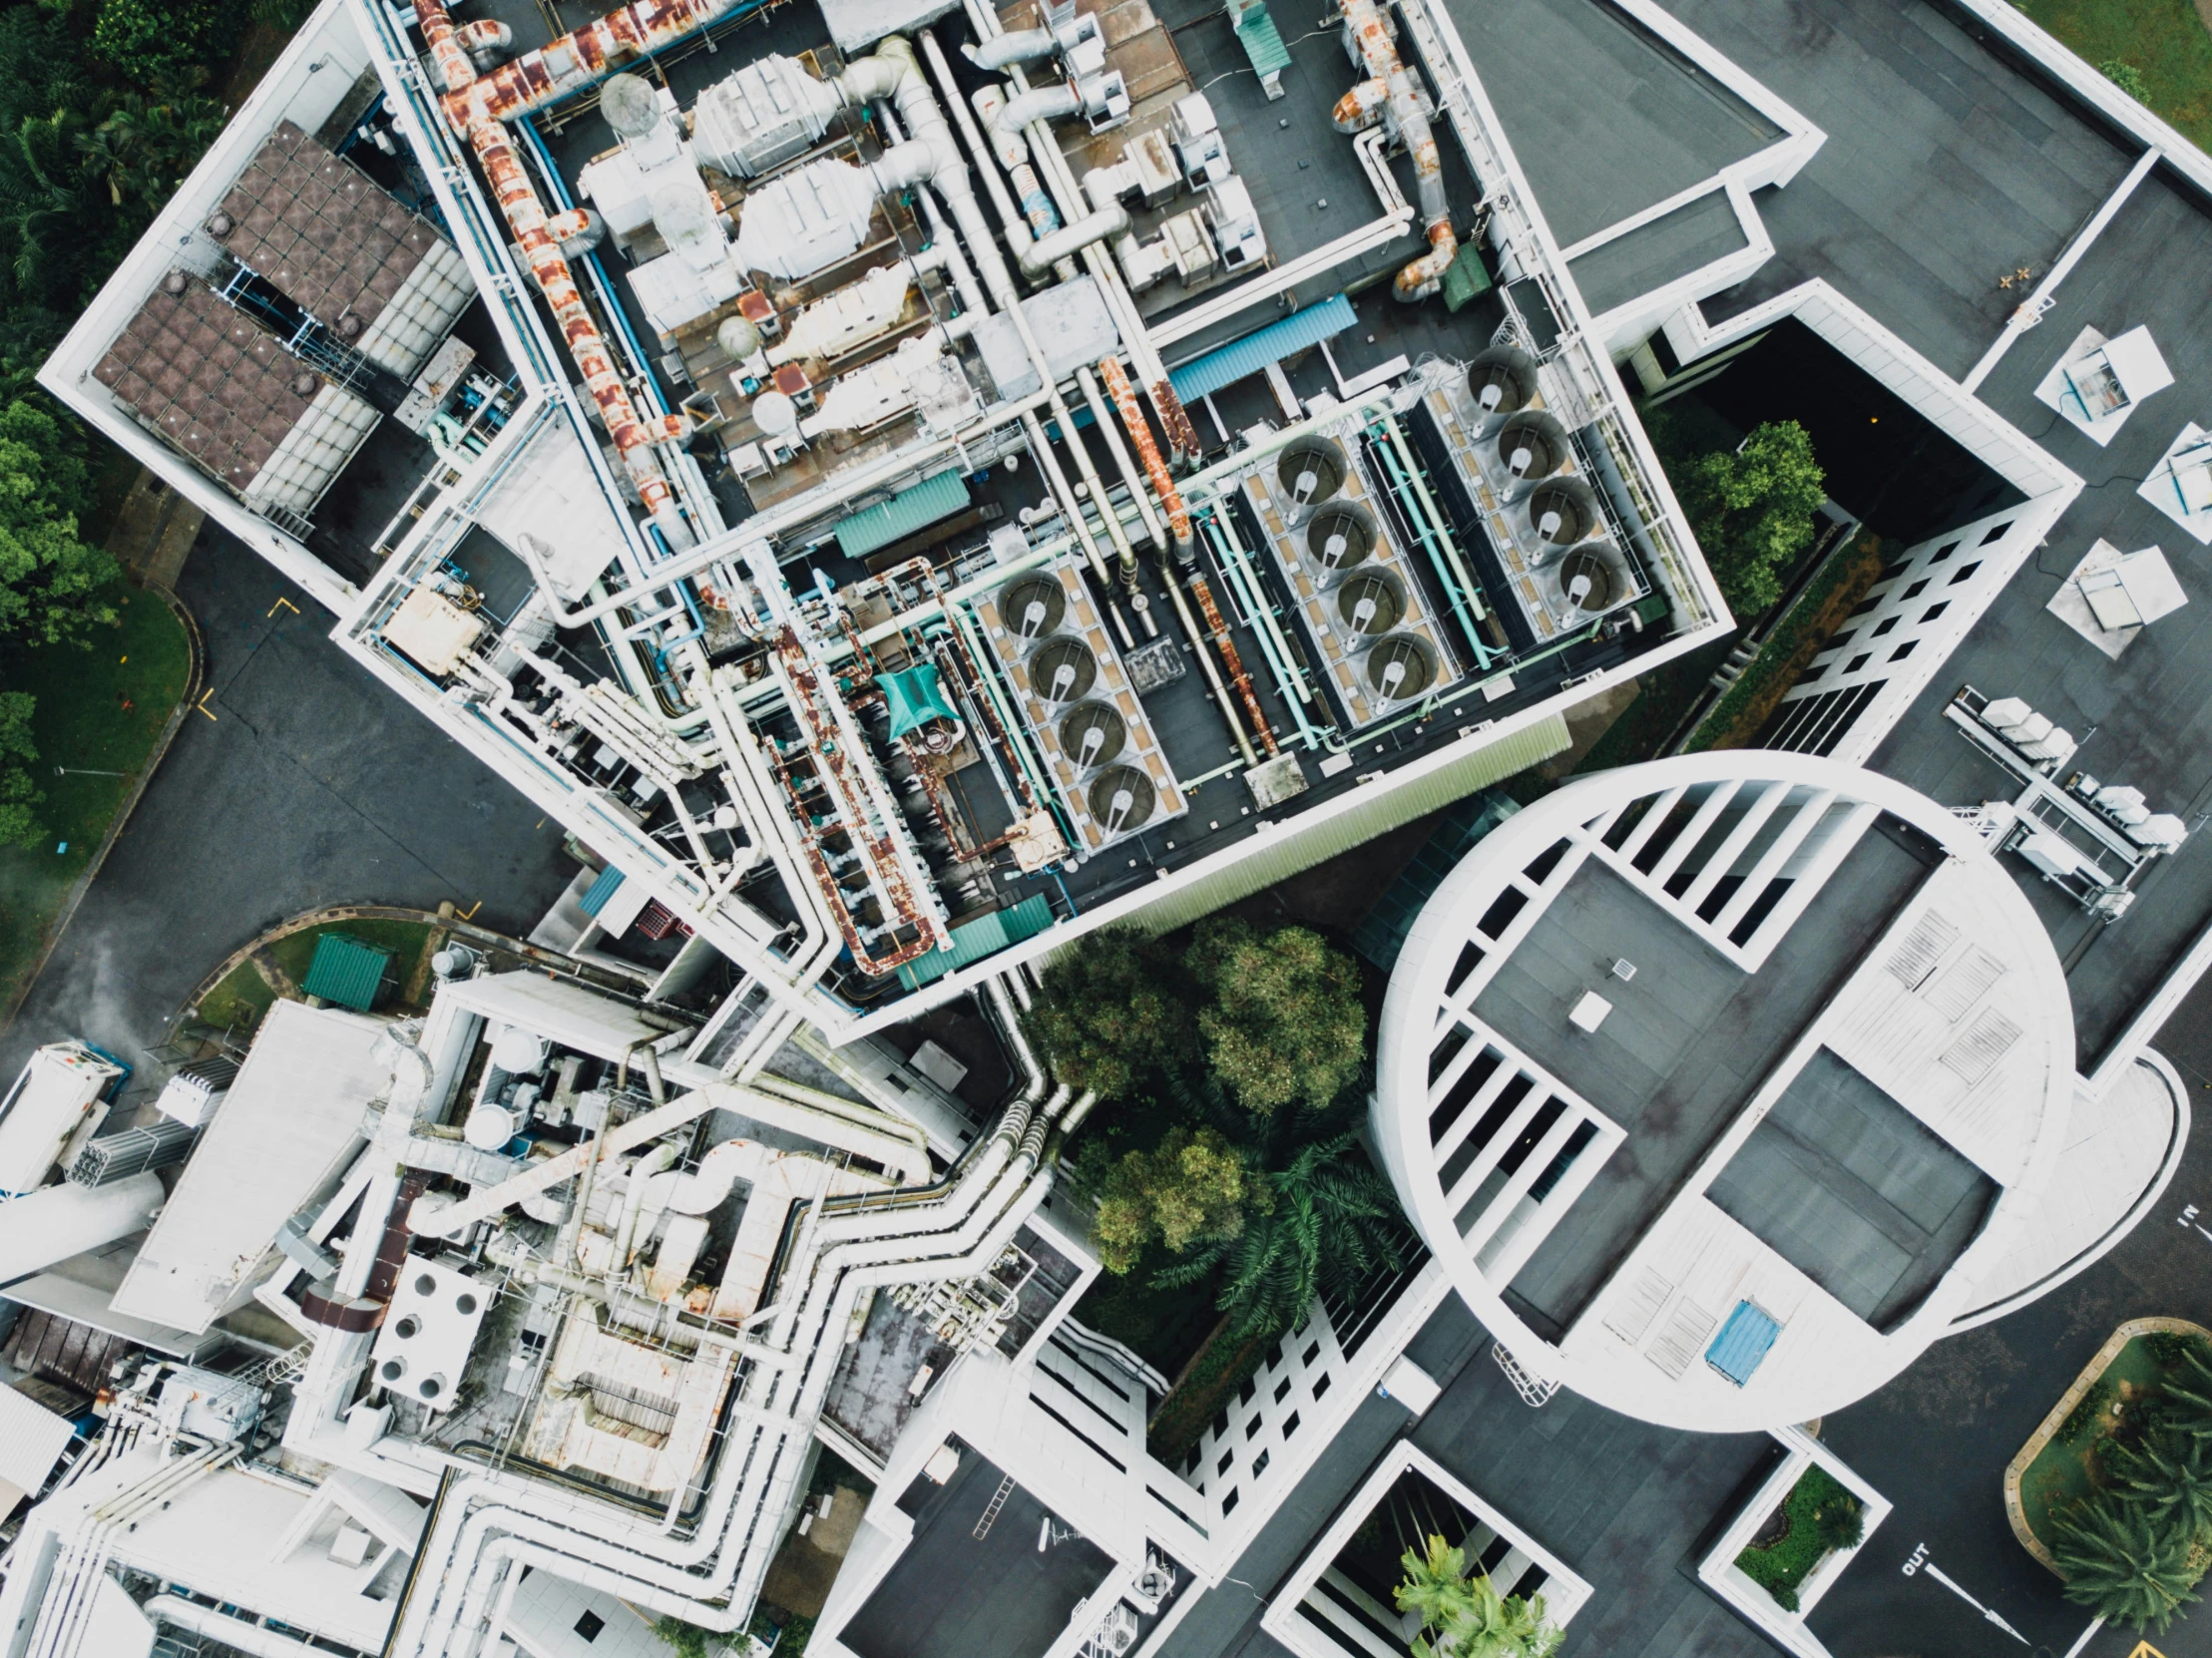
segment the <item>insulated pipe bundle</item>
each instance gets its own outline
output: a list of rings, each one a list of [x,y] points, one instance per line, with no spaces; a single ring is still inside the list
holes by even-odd
[[[1371,123],[1377,82],[1398,135],[1412,158],[1430,251],[1402,268],[1395,281],[1396,296],[1407,303],[1435,294],[1457,253],[1459,246],[1443,185],[1441,156],[1411,72],[1402,62],[1376,0],[1339,0],[1343,20],[1370,78],[1341,100],[1334,113],[1340,131],[1360,130],[1345,123]]]
[[[642,420],[563,253],[563,240],[575,241],[579,227],[565,220],[557,234],[503,125],[535,105],[512,107],[494,91],[511,73],[546,55],[537,52],[480,80],[443,0],[415,0],[415,14],[448,90],[444,105],[449,121],[473,149],[512,231],[555,317],[605,426],[646,509],[673,549],[688,547],[693,539],[654,448],[682,436],[664,421],[650,425]],[[617,17],[626,17],[653,3],[641,0]],[[672,0],[687,11],[693,0]]]

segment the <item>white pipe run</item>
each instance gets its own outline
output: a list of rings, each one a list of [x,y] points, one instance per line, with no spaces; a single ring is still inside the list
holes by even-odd
[[[1110,202],[1074,222],[1035,241],[1020,253],[1019,261],[1024,273],[1035,276],[1062,259],[1070,258],[1095,244],[1127,231],[1130,221],[1127,211],[1118,202]]]
[[[327,1655],[328,1649],[224,1614],[173,1594],[162,1594],[147,1601],[141,1610],[157,1624],[174,1626],[207,1637],[221,1645],[257,1658],[307,1658],[311,1655]]]
[[[102,1247],[144,1227],[166,1199],[159,1175],[146,1171],[106,1186],[86,1187],[70,1182],[44,1187],[0,1203],[0,1283],[10,1283],[77,1254]]]
[[[1051,1175],[1029,1180],[1038,1151],[1025,1142],[1022,1156],[956,1232],[927,1235],[934,1213],[916,1215],[921,1205],[871,1215],[881,1236],[873,1246],[907,1254],[909,1260],[869,1267],[854,1259],[865,1246],[856,1243],[821,1253],[795,1264],[794,1282],[813,1281],[797,1331],[815,1333],[796,1409],[783,1415],[763,1404],[744,1413],[753,1427],[778,1441],[765,1458],[735,1441],[724,1446],[698,1531],[687,1541],[661,1538],[638,1521],[564,1498],[552,1498],[573,1511],[567,1525],[507,1505],[502,1496],[546,1505],[545,1487],[478,1476],[448,1492],[436,1536],[426,1539],[423,1560],[437,1572],[437,1590],[394,1647],[395,1654],[456,1655],[469,1649],[454,1644],[459,1574],[473,1560],[467,1599],[478,1619],[493,1590],[496,1559],[483,1559],[497,1532],[537,1541],[552,1551],[546,1563],[561,1574],[589,1579],[595,1569],[566,1552],[579,1528],[598,1536],[631,1574],[618,1592],[664,1604],[676,1596],[683,1616],[708,1628],[732,1628],[749,1609],[749,1589],[766,1567],[766,1549],[752,1547],[751,1530],[707,1577],[687,1569],[708,1562],[728,1542],[734,1512],[772,1517],[775,1492],[787,1492],[797,1465],[790,1452],[791,1436],[804,1434],[843,1352],[819,1336],[836,1327],[863,1288],[968,1276],[986,1268],[1050,1189]],[[462,1639],[474,1640],[475,1625],[461,1621]],[[488,1505],[461,1519],[479,1497]],[[780,1368],[769,1379],[771,1394],[781,1376]],[[745,1571],[734,1591],[729,1580]]]
[[[1036,61],[1052,56],[1060,50],[1059,43],[1050,30],[1035,29],[1003,33],[993,41],[963,46],[963,55],[979,68],[995,72],[1015,63]]]
[[[858,1243],[822,1252],[822,1238],[859,1228],[873,1233],[878,1246],[906,1252],[913,1277],[926,1282],[958,1268],[943,1256],[974,1241],[974,1230],[1021,1193],[1037,1151],[1025,1141],[1026,1158],[1000,1178],[1018,1139],[1046,1122],[1018,1100],[951,1194],[935,1200],[836,1218],[801,1235],[791,1277],[793,1287],[813,1283],[800,1317],[795,1296],[784,1299],[773,1344],[796,1357],[801,1349],[792,1332],[822,1332],[837,1326],[823,1320],[825,1293],[853,1265]],[[698,1531],[686,1543],[645,1534],[643,1524],[561,1495],[552,1499],[575,1512],[566,1528],[509,1508],[497,1498],[522,1493],[503,1490],[496,1476],[477,1476],[450,1493],[436,1537],[425,1540],[424,1561],[439,1561],[435,1601],[451,1602],[443,1587],[454,1580],[453,1562],[472,1559],[493,1529],[533,1535],[558,1548],[581,1527],[620,1547],[636,1541],[647,1553],[624,1561],[680,1596],[704,1598],[717,1594],[737,1563],[730,1559],[706,1581],[686,1569],[708,1561],[723,1544],[742,1488],[755,1491],[768,1472],[756,1472],[744,1446],[725,1444]],[[396,1652],[446,1653],[445,1636],[454,1619],[425,1604],[412,1646],[399,1642]],[[805,1348],[816,1407],[842,1348],[817,1341]],[[784,1415],[771,1412],[765,1399],[754,1416],[761,1432],[773,1431],[781,1441],[811,1422],[803,1409]],[[1034,1201],[1015,1203],[1015,1227],[1043,1198],[1050,1176],[1035,1184]],[[731,1611],[693,1604],[687,1613],[694,1621]],[[480,1496],[492,1504],[464,1522],[468,1505]],[[948,1236],[941,1225],[957,1212],[964,1224]],[[979,1206],[974,1202],[987,1182],[992,1188]]]
[[[1382,83],[1390,119],[1412,160],[1430,250],[1404,267],[1395,279],[1394,290],[1400,301],[1416,301],[1435,293],[1459,251],[1443,182],[1441,156],[1413,77],[1401,59],[1376,0],[1338,0],[1346,28],[1371,80]],[[1364,110],[1372,101],[1372,90],[1363,84],[1338,105],[1339,119],[1365,119]]]
[[[993,126],[1000,135],[1019,135],[1035,122],[1065,119],[1081,112],[1084,107],[1082,96],[1071,86],[1059,84],[1018,92],[1000,111]]]

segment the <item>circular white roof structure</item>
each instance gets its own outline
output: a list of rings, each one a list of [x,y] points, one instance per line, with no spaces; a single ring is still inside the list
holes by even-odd
[[[1468,854],[1422,910],[1396,963],[1383,1012],[1375,1118],[1378,1143],[1408,1213],[1475,1313],[1525,1367],[1626,1415],[1690,1431],[1748,1431],[1807,1421],[1852,1403],[1898,1374],[1964,1310],[2033,1211],[2064,1138],[2074,1087],[2073,1019],[2059,960],[2026,897],[1962,820],[1891,778],[1808,755],[1741,749],[1665,760],[1581,779],[1509,819]]]

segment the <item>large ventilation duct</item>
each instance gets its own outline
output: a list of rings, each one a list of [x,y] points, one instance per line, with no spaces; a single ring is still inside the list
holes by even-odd
[[[1376,0],[1338,0],[1345,25],[1372,81],[1382,83],[1389,119],[1414,162],[1419,203],[1430,245],[1430,252],[1406,265],[1396,277],[1395,292],[1400,301],[1415,301],[1437,292],[1459,248],[1443,184],[1441,155],[1412,74],[1402,62]],[[1355,101],[1350,97],[1337,107],[1340,123],[1350,115],[1345,106]]]
[[[51,1185],[0,1203],[0,1283],[10,1283],[85,1251],[101,1247],[144,1227],[164,1200],[164,1188],[157,1174],[146,1172],[94,1188],[70,1183]]]
[[[964,46],[963,53],[970,62],[988,71],[997,71],[1011,64],[1033,62],[1052,56],[1061,49],[1051,30],[1033,29],[1006,33],[986,42]]]

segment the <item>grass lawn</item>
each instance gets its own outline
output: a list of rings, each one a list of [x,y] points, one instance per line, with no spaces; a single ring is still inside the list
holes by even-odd
[[[138,589],[126,593],[118,627],[96,629],[90,648],[40,647],[11,654],[6,663],[5,688],[30,692],[38,699],[32,727],[40,758],[33,767],[47,796],[39,815],[49,834],[34,848],[0,847],[0,1007],[11,1003],[40,952],[66,894],[86,868],[187,685],[191,650],[185,629],[160,598]],[[55,765],[127,775],[54,774]]]
[[[2149,91],[2149,107],[2204,149],[2212,150],[2212,37],[2190,0],[2015,0],[2023,13],[2094,67],[2116,60],[2138,69]]]
[[[398,984],[383,991],[378,1007],[417,1006],[427,979],[429,946],[438,929],[425,923],[357,918],[303,929],[271,943],[266,953],[295,987],[305,980],[318,942],[325,934],[340,934],[395,952],[392,967]],[[240,963],[201,1000],[197,1014],[201,1022],[219,1029],[251,1029],[280,995],[253,960]]]

